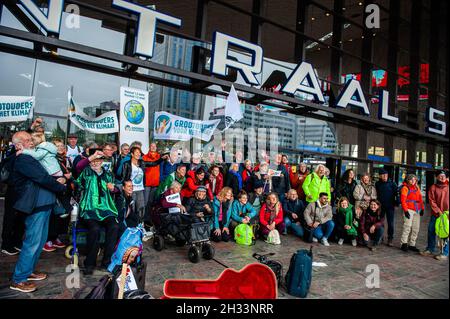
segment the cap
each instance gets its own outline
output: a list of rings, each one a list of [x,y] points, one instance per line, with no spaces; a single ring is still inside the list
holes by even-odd
[[[255,182],[253,187],[254,189],[263,188],[264,186],[264,185],[262,181],[258,180],[256,181]]]
[[[388,174],[388,171],[384,169],[380,169],[379,171],[379,175]]]
[[[207,190],[205,186],[199,186],[196,190],[196,192],[202,191],[207,192]]]

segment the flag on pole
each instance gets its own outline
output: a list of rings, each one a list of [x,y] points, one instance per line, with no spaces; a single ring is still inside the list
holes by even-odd
[[[225,126],[224,130],[228,129],[229,127],[243,118],[243,114],[241,109],[241,105],[236,92],[234,85],[232,85],[228,96],[226,101],[225,112]]]

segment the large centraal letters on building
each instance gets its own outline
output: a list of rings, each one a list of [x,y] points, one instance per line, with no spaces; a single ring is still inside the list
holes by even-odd
[[[250,85],[260,85],[258,76],[262,71],[264,57],[262,47],[220,32],[214,32],[212,51],[211,74],[226,75],[230,68],[235,69],[241,74],[245,82]],[[112,6],[117,9],[133,13],[139,17],[137,21],[138,27],[135,37],[136,43],[134,50],[134,55],[152,58],[154,51],[156,28],[158,23],[168,24],[172,26],[181,27],[181,19],[159,12],[153,9],[124,0],[112,0]],[[316,102],[324,104],[325,100],[312,65],[303,61],[294,70],[282,88],[280,92],[286,94],[293,94],[297,92],[305,93],[313,96]],[[21,0],[17,3],[26,10],[48,34],[58,35],[60,31],[62,13],[64,5],[64,0],[49,0],[46,14],[31,0]],[[370,116],[370,111],[366,98],[363,93],[359,82],[352,79],[346,83],[333,107],[345,109],[349,106],[362,108],[363,114]],[[447,135],[447,127],[444,120],[446,113],[430,106],[427,111],[427,132],[442,135]],[[388,110],[388,91],[380,92],[380,100],[378,119],[398,123],[398,118],[394,116],[395,110]],[[230,54],[233,47],[243,51],[250,55],[250,61],[237,59]]]

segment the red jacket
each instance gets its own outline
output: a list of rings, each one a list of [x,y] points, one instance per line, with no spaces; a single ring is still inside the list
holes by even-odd
[[[186,180],[181,191],[181,196],[184,198],[189,198],[193,197],[194,194],[196,189],[200,186],[206,186],[206,182],[204,181],[200,182],[196,179],[195,172],[196,171],[191,170],[189,171],[188,171]],[[213,199],[212,193],[210,189],[208,187],[207,197],[211,200]]]
[[[449,185],[447,180],[443,183],[437,183],[431,186],[428,195],[432,213],[434,216],[438,217],[440,212],[442,213],[449,210]]]
[[[148,187],[155,187],[159,186],[160,180],[160,165],[158,165],[151,167],[147,167],[145,170],[145,186]],[[150,150],[147,154],[142,157],[143,160],[147,162],[154,162],[160,159],[160,154],[156,152],[151,152]]]
[[[400,192],[400,198],[401,204],[403,211],[413,210],[417,212],[421,211],[419,210],[424,210],[424,205],[421,192],[417,185],[412,186],[407,184],[408,183],[404,182]]]
[[[224,181],[223,179],[223,175],[224,174],[220,173],[219,174],[216,178],[216,182],[215,189],[213,189],[213,184],[209,178],[206,183],[206,184],[208,188],[208,195],[212,201],[212,196],[216,196],[223,188]]]
[[[267,226],[269,223],[271,214],[269,210],[267,209],[267,205],[265,202],[261,207],[259,215],[260,219],[260,224],[263,226]],[[279,210],[274,220],[276,225],[277,225],[283,222],[283,212],[281,203],[279,203]]]
[[[305,195],[304,191],[302,187],[305,180],[309,173],[308,169],[303,174],[298,171],[295,173],[292,172],[292,169],[289,174],[291,185],[292,188],[296,190],[298,195],[299,199],[303,200],[305,199]]]

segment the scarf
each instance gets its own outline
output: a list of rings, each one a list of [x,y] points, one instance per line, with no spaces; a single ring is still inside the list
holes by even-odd
[[[239,186],[239,190],[243,189],[242,188],[242,177],[239,173],[232,170],[228,171],[232,174],[237,177]]]
[[[277,215],[277,212],[278,202],[273,205],[270,204],[266,204],[266,211],[267,209],[270,213],[270,215],[269,224],[273,224],[272,223],[275,219]]]
[[[341,207],[339,209],[339,213],[344,214],[345,214],[345,225],[351,226],[351,228],[347,230],[347,233],[348,235],[357,236],[357,231],[354,224],[353,223],[353,207],[350,203],[349,206],[346,208],[345,209]]]

